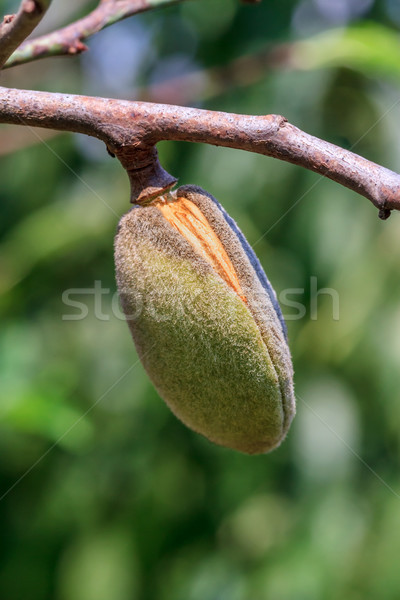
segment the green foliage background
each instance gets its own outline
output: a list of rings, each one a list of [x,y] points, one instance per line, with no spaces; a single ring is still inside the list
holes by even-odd
[[[138,361],[126,324],[117,309],[113,265],[113,238],[119,216],[129,209],[127,177],[99,142],[65,134],[9,154],[7,147],[19,128],[0,128],[0,314],[0,497],[0,597],[9,600],[325,600],[398,599],[400,595],[400,477],[400,265],[399,215],[381,223],[372,204],[337,184],[289,164],[239,151],[198,145],[161,143],[162,164],[182,182],[200,185],[218,198],[239,224],[254,247],[278,294],[305,306],[305,315],[295,320],[296,309],[284,302],[295,369],[298,413],[285,443],[270,455],[249,457],[214,446],[179,423],[157,396]],[[198,0],[120,23],[90,40],[91,53],[79,59],[49,59],[3,75],[2,85],[130,98],[140,97],[151,86],[186,72],[201,70],[199,88],[171,86],[175,101],[206,108],[254,114],[279,113],[308,132],[353,150],[394,170],[399,170],[400,74],[400,11],[394,1],[265,0],[260,6],[241,5],[235,0]],[[241,69],[238,58],[256,56],[277,44],[287,44],[284,65],[276,58],[262,65],[254,59]],[[87,316],[79,321],[64,318],[80,312],[62,302],[64,290],[84,288],[83,294],[70,296],[87,304]],[[339,320],[333,318],[332,297],[326,293],[312,297],[312,281],[338,293]],[[47,27],[67,16],[65,3],[55,2]],[[96,281],[109,290],[96,307],[92,291]],[[353,7],[353,16],[339,24],[338,11],[342,6]],[[88,9],[76,1],[68,18]],[[171,90],[160,90],[156,99],[170,101]],[[15,9],[16,2],[1,2],[4,14]],[[206,75],[215,67],[225,67],[218,75]]]

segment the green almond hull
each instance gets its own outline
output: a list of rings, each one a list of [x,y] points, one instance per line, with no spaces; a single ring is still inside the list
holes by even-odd
[[[257,322],[249,308],[240,298],[218,275],[207,262],[197,255],[186,241],[162,216],[155,207],[135,207],[122,219],[115,243],[116,271],[122,305],[141,361],[159,393],[177,417],[192,429],[218,444],[251,454],[266,452],[279,445],[286,433],[294,413],[294,401],[290,355],[279,325],[267,297],[257,290],[266,305],[268,331]],[[260,310],[260,298],[259,294],[256,299]]]

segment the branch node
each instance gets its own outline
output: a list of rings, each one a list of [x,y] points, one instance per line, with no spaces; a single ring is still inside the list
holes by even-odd
[[[24,6],[24,12],[29,14],[35,12],[35,10],[42,12],[40,6],[33,0],[27,0]]]
[[[79,54],[88,50],[88,46],[83,43],[79,40],[76,40],[74,43],[69,46],[67,50],[67,54],[72,55],[74,55]]]
[[[386,208],[381,208],[379,211],[378,215],[381,220],[387,220],[391,215],[391,210]]]
[[[281,115],[276,115],[277,120],[278,124],[278,129],[284,128],[288,123],[288,119],[285,117]]]

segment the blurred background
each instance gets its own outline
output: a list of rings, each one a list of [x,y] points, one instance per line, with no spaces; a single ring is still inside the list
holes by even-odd
[[[6,600],[332,600],[396,599],[400,598],[400,242],[398,213],[383,223],[368,200],[318,175],[276,160],[239,151],[185,143],[161,143],[159,148],[162,164],[184,184],[198,184],[216,197],[237,221],[257,253],[282,302],[294,362],[298,412],[285,443],[270,455],[249,457],[213,445],[178,422],[157,395],[139,363],[127,327],[118,308],[113,263],[113,239],[119,217],[130,208],[127,176],[99,141],[76,135],[0,126],[0,381],[0,597]],[[81,57],[47,59],[3,73],[1,85],[181,104],[249,114],[281,113],[300,128],[398,171],[400,160],[400,3],[396,0],[266,0],[260,5],[244,5],[235,0],[197,0],[137,16],[101,32],[89,40],[90,51]],[[56,0],[40,29],[47,32],[85,14],[96,3]],[[1,13],[13,13],[19,3],[2,1]]]

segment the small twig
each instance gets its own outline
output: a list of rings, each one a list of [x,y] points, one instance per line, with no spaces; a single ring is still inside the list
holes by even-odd
[[[133,200],[144,200],[172,185],[175,179],[160,168],[155,151],[155,145],[162,140],[197,142],[240,149],[273,157],[302,166],[329,178],[353,190],[369,199],[379,209],[381,217],[387,217],[390,210],[400,210],[400,175],[346,150],[303,132],[278,115],[254,116],[241,115],[175,106],[41,92],[0,88],[0,122],[19,124],[83,133],[101,139],[119,159],[128,173],[133,187]]]
[[[7,68],[50,56],[78,54],[88,49],[84,42],[89,37],[107,27],[131,16],[160,7],[174,5],[185,0],[101,0],[96,8],[86,16],[67,26],[51,33],[31,40],[25,41],[10,57],[4,67]]]
[[[14,15],[8,15],[4,17],[3,22],[0,26],[0,67],[1,69],[7,60],[20,45],[31,33],[41,20],[51,3],[51,0],[22,0],[18,13]]]

